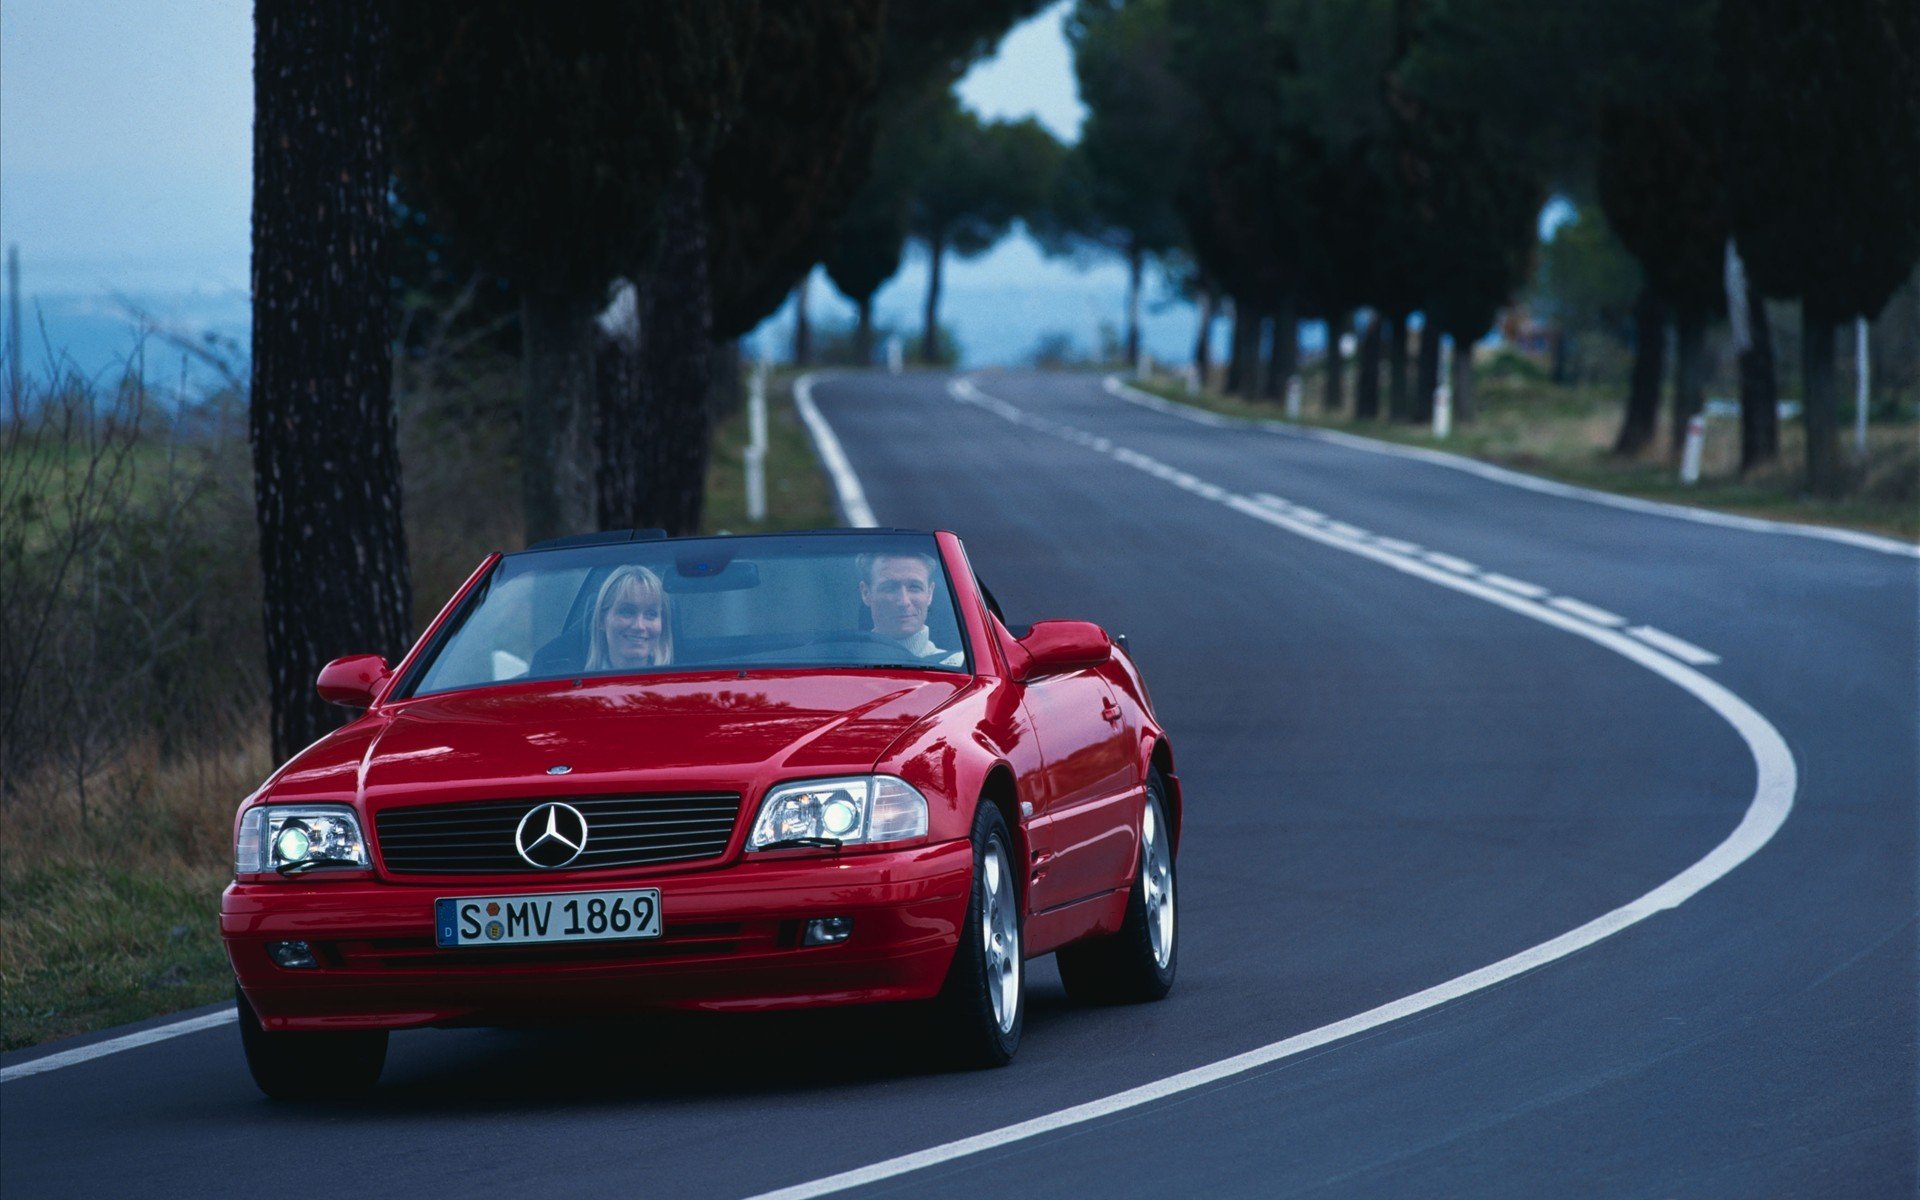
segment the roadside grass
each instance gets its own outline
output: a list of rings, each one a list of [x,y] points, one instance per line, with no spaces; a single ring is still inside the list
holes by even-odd
[[[766,519],[756,522],[747,519],[745,488],[745,452],[751,434],[745,404],[716,427],[709,466],[702,532],[756,533],[837,526],[840,522],[834,510],[828,481],[815,456],[808,434],[792,403],[792,384],[798,373],[774,371],[767,383]]]
[[[7,795],[0,835],[0,1047],[10,1049],[219,1000],[231,995],[231,976],[217,930],[215,900],[230,875],[231,831],[234,808],[270,770],[263,728],[233,751],[165,762],[151,745],[134,748],[88,781],[91,803],[83,820],[72,780],[57,770],[24,782]]]
[[[83,820],[76,779],[57,769],[6,783],[0,794],[0,1048],[12,1049],[223,1000],[231,995],[232,977],[216,927],[217,899],[230,876],[232,821],[237,804],[273,770],[264,725],[257,723],[238,744],[218,750],[168,755],[151,743],[130,747],[85,778],[88,801]],[[750,523],[745,516],[743,453],[749,434],[745,406],[715,428],[703,526],[706,531],[757,532],[836,525],[827,482],[791,402],[791,378],[776,374],[768,388],[767,519]]]
[[[1610,453],[1622,414],[1622,388],[1557,385],[1494,369],[1479,369],[1475,383],[1476,416],[1471,422],[1456,422],[1450,439],[1434,439],[1429,427],[1352,419],[1352,378],[1347,380],[1347,414],[1322,412],[1320,373],[1310,370],[1304,381],[1302,425],[1333,429],[1395,443],[1437,449],[1595,489],[1773,519],[1839,526],[1889,534],[1910,540],[1920,538],[1920,424],[1910,420],[1878,421],[1870,426],[1866,462],[1851,462],[1851,427],[1841,433],[1849,478],[1847,495],[1830,500],[1807,495],[1804,484],[1804,429],[1798,421],[1782,422],[1780,458],[1741,476],[1738,469],[1739,433],[1737,417],[1709,417],[1703,450],[1701,482],[1683,486],[1668,456],[1664,412],[1655,445],[1642,457],[1623,459]],[[1134,386],[1173,401],[1248,420],[1277,420],[1283,416],[1281,401],[1251,401],[1210,391],[1191,393],[1178,381],[1132,380]]]

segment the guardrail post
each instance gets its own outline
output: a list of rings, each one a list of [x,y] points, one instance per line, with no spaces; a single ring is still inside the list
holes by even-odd
[[[749,440],[744,452],[746,503],[748,520],[756,523],[766,520],[765,458],[767,439],[766,387],[767,363],[764,355],[758,363],[750,381],[748,402]]]
[[[1705,413],[1696,413],[1688,421],[1681,462],[1680,480],[1684,486],[1695,486],[1700,480],[1706,420]]]

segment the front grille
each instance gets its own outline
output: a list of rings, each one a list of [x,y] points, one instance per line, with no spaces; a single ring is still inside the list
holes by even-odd
[[[719,856],[727,846],[741,805],[739,794],[698,794],[688,795],[556,798],[578,810],[587,822],[588,834],[584,849],[572,862],[553,871],[570,871],[685,861]],[[374,824],[386,870],[398,874],[482,874],[527,873],[541,870],[520,857],[515,844],[515,831],[528,811],[550,800],[545,799],[462,803],[399,809],[378,813]]]

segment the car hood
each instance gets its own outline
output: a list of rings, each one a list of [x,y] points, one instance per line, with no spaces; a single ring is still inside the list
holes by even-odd
[[[867,770],[902,733],[956,695],[968,679],[912,673],[863,672],[742,678],[727,675],[573,686],[569,683],[483,689],[413,700],[346,728],[300,755],[273,782],[274,799],[362,798],[370,809],[472,799],[578,795],[636,790],[748,790],[767,778]]]

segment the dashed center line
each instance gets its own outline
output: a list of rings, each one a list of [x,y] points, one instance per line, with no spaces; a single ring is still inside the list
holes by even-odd
[[[1569,597],[1560,596],[1547,601],[1551,606],[1565,612],[1596,624],[1612,628],[1627,624],[1626,618],[1611,612]]]
[[[1721,661],[1718,656],[1684,640],[1650,626],[1642,625],[1626,630],[1628,634],[1694,666],[1717,664]]]
[[[1482,581],[1492,586],[1532,599],[1542,598],[1550,594],[1550,589],[1538,585],[1497,573],[1489,572],[1482,575]]]
[[[1427,562],[1446,570],[1465,575],[1477,574],[1479,569],[1475,564],[1451,555],[1430,551],[1421,556]]]

